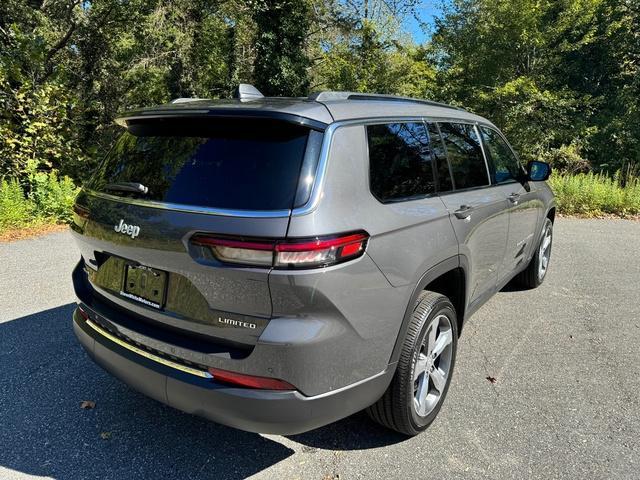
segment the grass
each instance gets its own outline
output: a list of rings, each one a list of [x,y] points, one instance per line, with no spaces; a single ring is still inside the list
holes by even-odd
[[[563,174],[555,174],[550,178],[549,183],[555,194],[559,212],[565,215],[575,215],[591,217],[607,216],[636,217],[640,215],[640,178],[629,175],[623,186],[619,173],[611,177],[601,174],[588,173],[575,175]]]

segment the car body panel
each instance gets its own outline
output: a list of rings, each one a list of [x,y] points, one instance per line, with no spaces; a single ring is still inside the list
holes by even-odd
[[[495,289],[498,279],[498,271],[502,264],[505,252],[508,232],[509,218],[507,207],[507,201],[500,190],[492,185],[487,187],[444,194],[441,198],[450,213],[450,218],[457,237],[459,248],[459,253],[469,259],[469,269],[467,273],[468,288],[467,292],[469,305],[479,302]],[[464,219],[457,218],[454,213],[464,205],[471,206],[471,210],[468,217]]]

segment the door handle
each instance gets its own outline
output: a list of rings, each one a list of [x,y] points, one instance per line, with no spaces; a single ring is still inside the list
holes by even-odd
[[[454,215],[459,219],[465,219],[469,218],[473,210],[473,207],[468,205],[461,205],[459,209],[455,211],[454,210]]]
[[[512,193],[507,196],[507,199],[515,205],[517,205],[519,201],[520,197],[520,194],[516,193]]]

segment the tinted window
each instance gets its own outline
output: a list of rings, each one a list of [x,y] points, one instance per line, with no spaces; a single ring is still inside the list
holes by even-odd
[[[485,127],[480,127],[480,129],[489,159],[491,174],[494,183],[501,183],[510,182],[518,179],[523,173],[517,159],[503,138],[495,130]]]
[[[383,125],[372,125],[367,127],[370,162],[370,187],[373,194],[382,202],[394,201],[413,198],[433,193],[435,190],[429,139],[423,123],[398,123]]]
[[[443,192],[451,191],[454,187],[452,181],[450,168],[448,163],[446,151],[439,132],[437,124],[429,123],[428,128],[432,151],[438,175],[438,191]]]
[[[189,205],[230,209],[257,210],[289,209],[293,205],[309,130],[282,122],[229,119],[222,120],[202,119],[170,119],[148,120],[132,125],[118,140],[88,185],[92,189],[115,195],[133,195],[139,198]],[[123,192],[113,186],[125,182],[141,183],[149,189],[147,194]]]
[[[447,151],[449,162],[453,175],[456,190],[488,185],[489,181],[485,163],[480,144],[480,141],[476,133],[474,126],[465,124],[444,123],[439,124],[441,132]]]

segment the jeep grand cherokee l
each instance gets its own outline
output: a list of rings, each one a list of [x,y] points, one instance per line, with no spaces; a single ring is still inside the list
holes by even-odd
[[[551,172],[547,164],[532,161],[524,168],[500,131],[488,120],[457,108],[424,100],[343,92],[322,92],[306,98],[266,98],[250,86],[242,85],[237,98],[219,101],[182,99],[168,105],[129,112],[117,120],[124,130],[76,201],[72,228],[82,256],[72,276],[79,305],[73,316],[74,331],[90,356],[110,373],[154,399],[223,424],[250,431],[289,434],[310,430],[365,409],[380,423],[410,436],[419,433],[434,420],[446,395],[456,359],[458,337],[467,318],[512,279],[531,289],[543,282],[549,265],[555,207],[553,195],[544,181]]]

